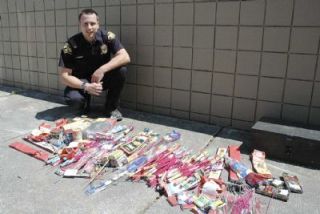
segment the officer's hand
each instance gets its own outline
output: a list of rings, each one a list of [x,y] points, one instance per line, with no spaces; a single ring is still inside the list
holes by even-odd
[[[104,72],[99,69],[97,69],[93,74],[91,78],[91,82],[94,83],[98,83],[102,81],[100,80],[102,80],[104,76]]]
[[[92,95],[99,96],[102,92],[103,88],[102,86],[102,82],[98,83],[87,83],[85,89],[86,92]]]

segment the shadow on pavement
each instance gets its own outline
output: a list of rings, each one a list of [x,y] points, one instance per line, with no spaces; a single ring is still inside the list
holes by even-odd
[[[143,112],[141,112],[134,110],[126,109],[122,109],[121,111],[125,117],[141,121],[167,126],[188,130],[197,132],[212,135],[216,135],[221,131],[221,127],[216,125],[192,121],[166,116],[155,114]]]
[[[25,89],[14,87],[10,86],[0,85],[0,91],[6,92],[10,94],[6,95],[3,96],[8,96],[16,94],[32,98],[37,99],[44,100],[61,104],[65,104],[64,99],[62,96],[55,95],[38,91],[37,90]]]
[[[56,107],[39,112],[37,112],[35,117],[40,120],[53,121],[54,121],[61,118],[71,118],[77,116],[73,109],[68,106],[58,106],[60,107]]]
[[[149,123],[173,127],[188,130],[211,135],[215,135],[221,131],[221,127],[216,125],[198,122],[181,119],[172,117],[149,113],[132,110],[124,108],[121,108],[124,118],[129,118],[135,120],[143,121]],[[24,96],[47,101],[61,104],[65,104],[62,96],[52,95],[46,93],[33,90],[21,89],[16,87],[6,86],[0,85],[0,91],[7,92],[11,94],[4,96],[9,96],[12,94],[18,94]],[[70,107],[66,106],[59,106],[39,112],[37,112],[35,117],[40,120],[53,121],[63,117],[70,118],[77,116],[81,116],[80,114]],[[106,117],[102,105],[92,105],[92,112],[86,116],[93,118],[102,117]]]
[[[252,137],[250,131],[246,130],[242,130],[236,129],[230,127],[226,127],[220,132],[218,136],[223,138],[230,139],[238,141],[241,141],[242,143],[240,147],[240,150],[241,154],[251,154],[252,150]]]
[[[121,108],[121,111],[125,119],[126,118],[141,121],[153,124],[168,126],[197,132],[212,135],[216,135],[221,129],[221,127],[214,125],[191,121],[173,118],[166,116],[158,115],[150,113],[136,111],[128,109]],[[37,113],[35,117],[40,120],[53,121],[63,117],[67,118],[71,118],[82,115],[72,108],[68,106],[60,106],[49,109]],[[105,117],[105,113],[102,105],[95,105],[91,107],[92,111],[85,116],[92,118]]]

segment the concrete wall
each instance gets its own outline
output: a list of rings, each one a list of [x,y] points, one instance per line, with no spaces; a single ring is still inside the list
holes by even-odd
[[[78,32],[77,15],[81,9],[91,7],[97,10],[100,15],[102,27],[107,27],[119,37],[131,56],[132,62],[129,68],[128,80],[122,99],[122,105],[135,109],[205,122],[244,128],[249,127],[263,115],[286,120],[316,125],[320,125],[320,84],[319,51],[320,19],[320,0],[255,0],[251,1],[159,0],[33,0],[0,0],[1,29],[0,34],[0,83],[30,88],[62,95],[63,86],[59,82],[57,72],[57,63],[59,51],[67,37]]]

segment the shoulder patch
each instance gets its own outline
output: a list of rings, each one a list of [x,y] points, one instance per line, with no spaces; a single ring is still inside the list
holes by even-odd
[[[107,35],[108,40],[112,40],[111,41],[115,39],[115,34],[113,32],[109,31],[108,30]]]
[[[63,50],[64,54],[70,54],[71,55],[72,54],[72,50],[70,44],[69,43],[65,43],[63,47]]]

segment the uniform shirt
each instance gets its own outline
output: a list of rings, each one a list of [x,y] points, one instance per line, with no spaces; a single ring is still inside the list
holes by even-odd
[[[99,29],[96,34],[95,41],[91,43],[87,41],[81,32],[73,36],[65,43],[60,55],[59,66],[62,67],[72,69],[72,75],[81,79],[86,79],[90,80],[93,72],[101,66],[109,61],[113,55],[123,48],[123,47],[119,40],[115,36],[111,31],[107,33]]]

